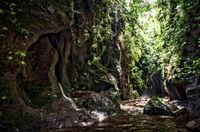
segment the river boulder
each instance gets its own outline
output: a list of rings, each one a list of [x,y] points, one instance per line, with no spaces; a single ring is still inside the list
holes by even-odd
[[[79,107],[84,108],[91,111],[95,111],[104,112],[108,114],[109,115],[120,111],[119,97],[119,93],[117,91],[109,90],[108,91],[104,91],[99,93],[90,91],[86,92],[82,92],[82,95],[80,95],[81,91],[79,94],[79,97],[77,97],[77,103]]]
[[[151,115],[170,115],[172,113],[169,106],[168,106],[164,103],[162,102],[160,98],[156,97],[152,97],[146,105],[145,104],[144,110],[144,114]]]

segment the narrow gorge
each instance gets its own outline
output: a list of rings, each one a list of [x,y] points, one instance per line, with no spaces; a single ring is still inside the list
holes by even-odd
[[[200,78],[200,0],[185,1],[175,0],[138,0],[134,1],[126,0],[60,0],[56,1],[50,0],[9,0],[0,2],[0,131],[5,132],[36,132],[40,131],[71,132],[119,131],[134,132],[144,131],[151,132],[181,132],[200,131]]]

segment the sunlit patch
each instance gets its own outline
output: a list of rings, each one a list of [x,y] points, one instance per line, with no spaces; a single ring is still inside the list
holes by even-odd
[[[155,3],[157,0],[143,0],[144,3],[151,4]]]
[[[83,126],[86,127],[84,126],[89,126],[93,124],[93,122],[82,122],[80,123],[82,127]]]
[[[94,117],[98,119],[99,123],[100,122],[104,120],[108,117],[106,113],[105,112],[93,111],[91,113]]]
[[[123,101],[120,106],[122,110],[126,111],[130,114],[136,115],[139,114],[143,113],[143,109],[144,107],[150,99],[150,97],[146,96],[140,96],[139,98],[126,101]]]
[[[156,2],[158,0],[142,0],[144,4],[145,3],[148,4],[152,4]],[[132,2],[132,0],[126,0],[127,4],[128,3]]]

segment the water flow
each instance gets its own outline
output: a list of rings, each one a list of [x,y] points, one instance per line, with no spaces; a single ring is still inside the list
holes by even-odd
[[[66,96],[64,92],[61,84],[59,82],[58,85],[62,94],[63,98],[71,103],[72,106],[77,112],[79,109],[75,103],[72,99]]]

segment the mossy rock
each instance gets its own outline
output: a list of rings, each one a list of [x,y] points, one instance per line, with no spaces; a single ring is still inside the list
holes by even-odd
[[[131,90],[130,92],[130,96],[131,100],[133,98],[138,98],[140,96],[137,90]]]
[[[164,104],[159,97],[152,97],[146,105],[145,104],[144,110],[144,114],[153,115],[170,115],[172,112],[168,106]]]

